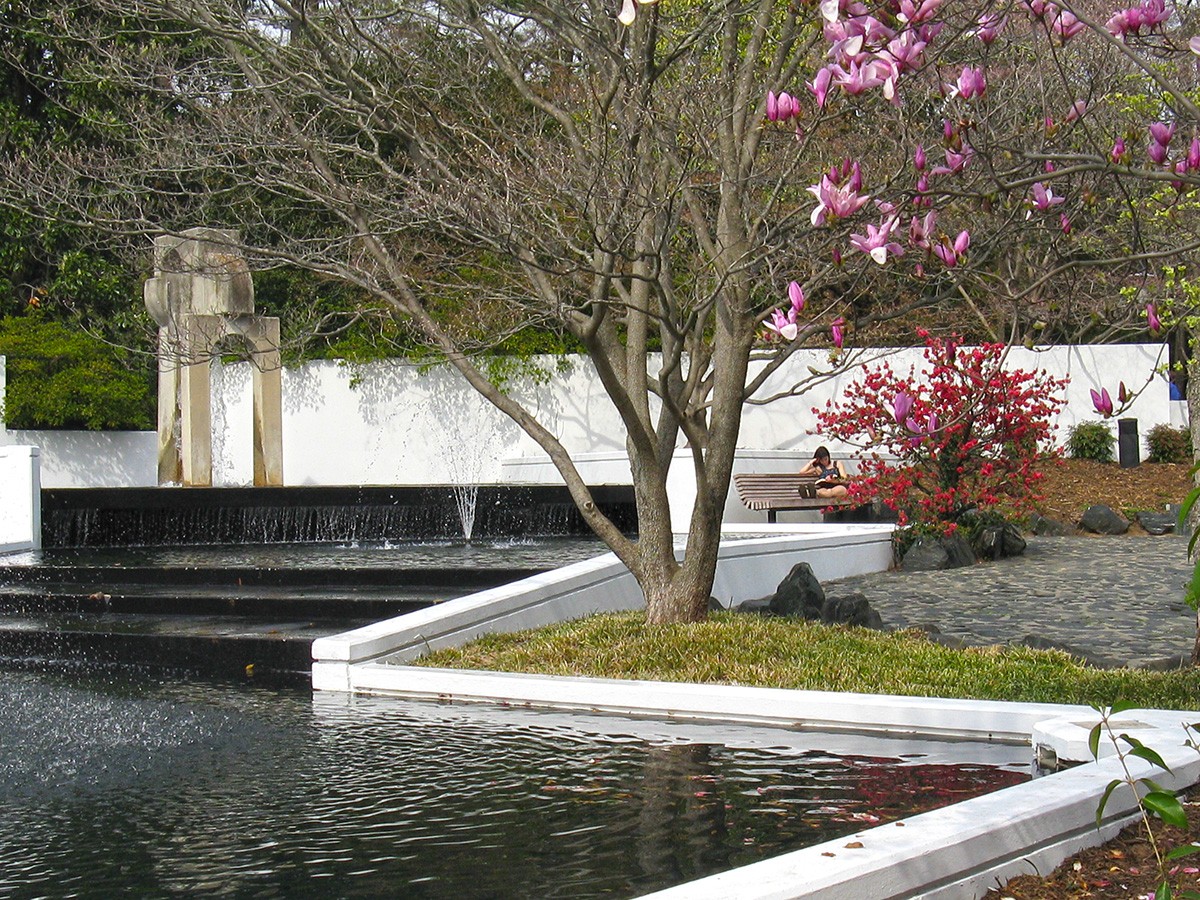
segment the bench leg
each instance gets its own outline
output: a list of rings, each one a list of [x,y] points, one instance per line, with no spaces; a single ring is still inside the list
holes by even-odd
[[[777,511],[773,509],[767,511],[768,513],[768,524],[777,524]]]

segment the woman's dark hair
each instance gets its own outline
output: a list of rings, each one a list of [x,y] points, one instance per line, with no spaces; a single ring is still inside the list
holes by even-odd
[[[814,459],[818,459],[823,458],[830,459],[830,454],[826,446],[819,446],[815,452]]]

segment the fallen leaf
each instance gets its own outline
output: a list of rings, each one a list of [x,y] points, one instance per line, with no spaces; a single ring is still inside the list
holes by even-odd
[[[834,857],[837,855],[831,852],[824,852],[823,851],[822,856],[829,857]]]
[[[848,849],[862,849],[865,845],[859,841],[854,841],[844,846]]]

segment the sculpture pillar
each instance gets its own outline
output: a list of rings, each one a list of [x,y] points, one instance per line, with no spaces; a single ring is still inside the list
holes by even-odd
[[[167,235],[155,239],[155,275],[145,283],[144,298],[147,309],[159,326],[158,482],[208,487],[212,482],[212,446],[210,360],[225,339],[235,336],[247,344],[253,369],[254,397],[253,448],[255,485],[282,485],[282,409],[278,319],[254,315],[253,286],[245,259],[237,248],[237,233],[196,227],[177,236]]]

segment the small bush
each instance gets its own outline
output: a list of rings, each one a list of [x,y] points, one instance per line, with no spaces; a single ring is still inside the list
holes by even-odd
[[[1157,424],[1147,433],[1148,463],[1190,463],[1193,457],[1193,448],[1189,431],[1184,428],[1175,428],[1165,424]]]
[[[1099,462],[1113,462],[1113,448],[1115,437],[1107,424],[1097,421],[1093,422],[1081,422],[1071,428],[1066,445],[1070,458],[1091,460]]]

